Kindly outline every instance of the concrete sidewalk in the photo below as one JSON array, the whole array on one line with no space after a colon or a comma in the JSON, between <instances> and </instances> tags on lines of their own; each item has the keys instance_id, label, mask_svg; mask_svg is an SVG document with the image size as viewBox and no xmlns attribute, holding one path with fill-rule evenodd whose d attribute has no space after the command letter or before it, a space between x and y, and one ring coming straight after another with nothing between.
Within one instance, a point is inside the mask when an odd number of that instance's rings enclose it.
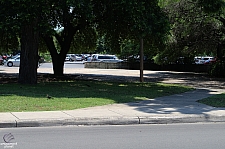
<instances>
[{"instance_id":1,"label":"concrete sidewalk","mask_svg":"<svg viewBox=\"0 0 225 149\"><path fill-rule=\"evenodd\" d=\"M217 108L198 103L196 101L213 95L218 94L225 92L224 88L220 87L216 87L214 86L210 87L206 86L205 88L201 87L196 87L196 90L190 91L185 93L152 99L147 100L139 102L122 104L115 104L81 109L65 111L55 111L33 112L12 112L0 113L0 128L13 127L30 127L53 126L78 125L116 125L139 124L185 123L204 122L225 122L225 108ZM69 74L92 75L95 77L100 78L109 74L110 77L128 77L137 79L139 74L137 70L103 70L87 69L79 70L69 69L65 69L65 73ZM171 78L171 82L176 83L182 82L182 79L177 78L173 80ZM47 70L43 69L38 69L39 73L46 73ZM9 73L16 72L16 67L7 72ZM145 71L145 74L157 73L155 72ZM157 74L161 74L158 71ZM160 72L163 74L164 72Z\"/></svg>"}]
</instances>

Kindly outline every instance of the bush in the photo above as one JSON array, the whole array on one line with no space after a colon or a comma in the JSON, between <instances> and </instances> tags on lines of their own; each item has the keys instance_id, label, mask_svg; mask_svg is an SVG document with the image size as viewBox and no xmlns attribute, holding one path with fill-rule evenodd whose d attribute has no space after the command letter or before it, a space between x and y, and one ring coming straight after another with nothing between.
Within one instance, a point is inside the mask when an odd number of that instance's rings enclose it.
<instances>
[{"instance_id":1,"label":"bush","mask_svg":"<svg viewBox=\"0 0 225 149\"><path fill-rule=\"evenodd\" d=\"M209 73L211 76L218 77L225 77L225 61L219 61L214 64L212 66Z\"/></svg>"},{"instance_id":2,"label":"bush","mask_svg":"<svg viewBox=\"0 0 225 149\"><path fill-rule=\"evenodd\" d=\"M52 60L50 54L46 53L42 53L41 56L44 60L46 62L51 62Z\"/></svg>"}]
</instances>

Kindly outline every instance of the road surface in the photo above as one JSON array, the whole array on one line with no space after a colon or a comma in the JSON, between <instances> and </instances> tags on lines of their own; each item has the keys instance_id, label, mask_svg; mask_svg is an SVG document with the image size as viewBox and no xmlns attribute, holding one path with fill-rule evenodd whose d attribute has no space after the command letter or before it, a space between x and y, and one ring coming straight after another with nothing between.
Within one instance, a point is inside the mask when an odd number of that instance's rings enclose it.
<instances>
[{"instance_id":1,"label":"road surface","mask_svg":"<svg viewBox=\"0 0 225 149\"><path fill-rule=\"evenodd\" d=\"M4 142L4 138L9 141L14 148L19 149L42 149L46 148L51 149L167 149L214 149L225 149L225 127L224 123L209 123L207 124L182 124L160 125L152 125L118 126L79 126L59 127L37 128L24 128L4 129L0 129L0 149L6 147L7 143Z\"/></svg>"},{"instance_id":2,"label":"road surface","mask_svg":"<svg viewBox=\"0 0 225 149\"><path fill-rule=\"evenodd\" d=\"M84 64L81 60L81 62L65 62L64 64L64 68L84 68ZM52 63L42 63L40 67L43 68L51 68L52 70Z\"/></svg>"}]
</instances>

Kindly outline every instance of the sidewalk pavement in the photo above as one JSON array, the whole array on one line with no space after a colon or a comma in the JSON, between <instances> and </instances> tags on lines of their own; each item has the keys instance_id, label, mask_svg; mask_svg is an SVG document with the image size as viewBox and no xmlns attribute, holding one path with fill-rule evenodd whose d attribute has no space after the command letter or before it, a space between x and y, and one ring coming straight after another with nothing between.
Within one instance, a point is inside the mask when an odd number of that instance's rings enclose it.
<instances>
[{"instance_id":1,"label":"sidewalk pavement","mask_svg":"<svg viewBox=\"0 0 225 149\"><path fill-rule=\"evenodd\" d=\"M196 102L197 100L205 98L216 94L220 94L225 92L224 88L220 87L216 88L197 88L196 86L196 90L190 91L185 93L151 99L143 101L131 103L120 104L116 104L94 107L65 111L54 111L32 112L4 112L0 113L0 128L15 127L34 127L55 126L78 125L117 125L140 124L157 124L180 123L212 122L225 122L225 108L217 108L209 106ZM126 76L133 77L138 77L138 71L132 70L107 70L85 69L73 70L75 69L65 69L65 73L70 74L75 73L79 73L83 75L93 75L93 77L97 75L100 76L105 75L106 71L111 76L122 77ZM6 71L11 74L13 69L15 74L18 69L14 68ZM45 73L48 71L45 69L39 69L38 72L41 73ZM172 82L176 83L182 80L173 79ZM145 74L154 73L150 71L145 71ZM98 72L98 74L91 74L94 72Z\"/></svg>"}]
</instances>

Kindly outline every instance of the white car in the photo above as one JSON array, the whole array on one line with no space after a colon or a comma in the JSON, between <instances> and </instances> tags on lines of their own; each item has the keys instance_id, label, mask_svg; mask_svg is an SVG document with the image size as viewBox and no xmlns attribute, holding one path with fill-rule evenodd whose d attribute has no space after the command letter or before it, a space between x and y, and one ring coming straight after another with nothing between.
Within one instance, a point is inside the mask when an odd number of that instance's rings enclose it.
<instances>
[{"instance_id":1,"label":"white car","mask_svg":"<svg viewBox=\"0 0 225 149\"><path fill-rule=\"evenodd\" d=\"M67 54L66 57L65 61L71 61L71 62L76 60L76 58L74 54Z\"/></svg>"},{"instance_id":2,"label":"white car","mask_svg":"<svg viewBox=\"0 0 225 149\"><path fill-rule=\"evenodd\" d=\"M194 60L195 60L195 64L203 64L208 61L210 61L214 59L214 57L195 57Z\"/></svg>"},{"instance_id":3,"label":"white car","mask_svg":"<svg viewBox=\"0 0 225 149\"><path fill-rule=\"evenodd\" d=\"M7 60L4 64L9 67L16 66L18 66L19 68L20 64L20 56L17 56L13 57Z\"/></svg>"},{"instance_id":4,"label":"white car","mask_svg":"<svg viewBox=\"0 0 225 149\"><path fill-rule=\"evenodd\" d=\"M114 55L104 55L96 54L95 56L94 54L91 60L91 61L106 62L114 62L114 63L118 62L122 62L124 60L119 59Z\"/></svg>"},{"instance_id":5,"label":"white car","mask_svg":"<svg viewBox=\"0 0 225 149\"><path fill-rule=\"evenodd\" d=\"M75 60L78 61L82 61L83 59L81 54L76 54L75 56Z\"/></svg>"}]
</instances>

